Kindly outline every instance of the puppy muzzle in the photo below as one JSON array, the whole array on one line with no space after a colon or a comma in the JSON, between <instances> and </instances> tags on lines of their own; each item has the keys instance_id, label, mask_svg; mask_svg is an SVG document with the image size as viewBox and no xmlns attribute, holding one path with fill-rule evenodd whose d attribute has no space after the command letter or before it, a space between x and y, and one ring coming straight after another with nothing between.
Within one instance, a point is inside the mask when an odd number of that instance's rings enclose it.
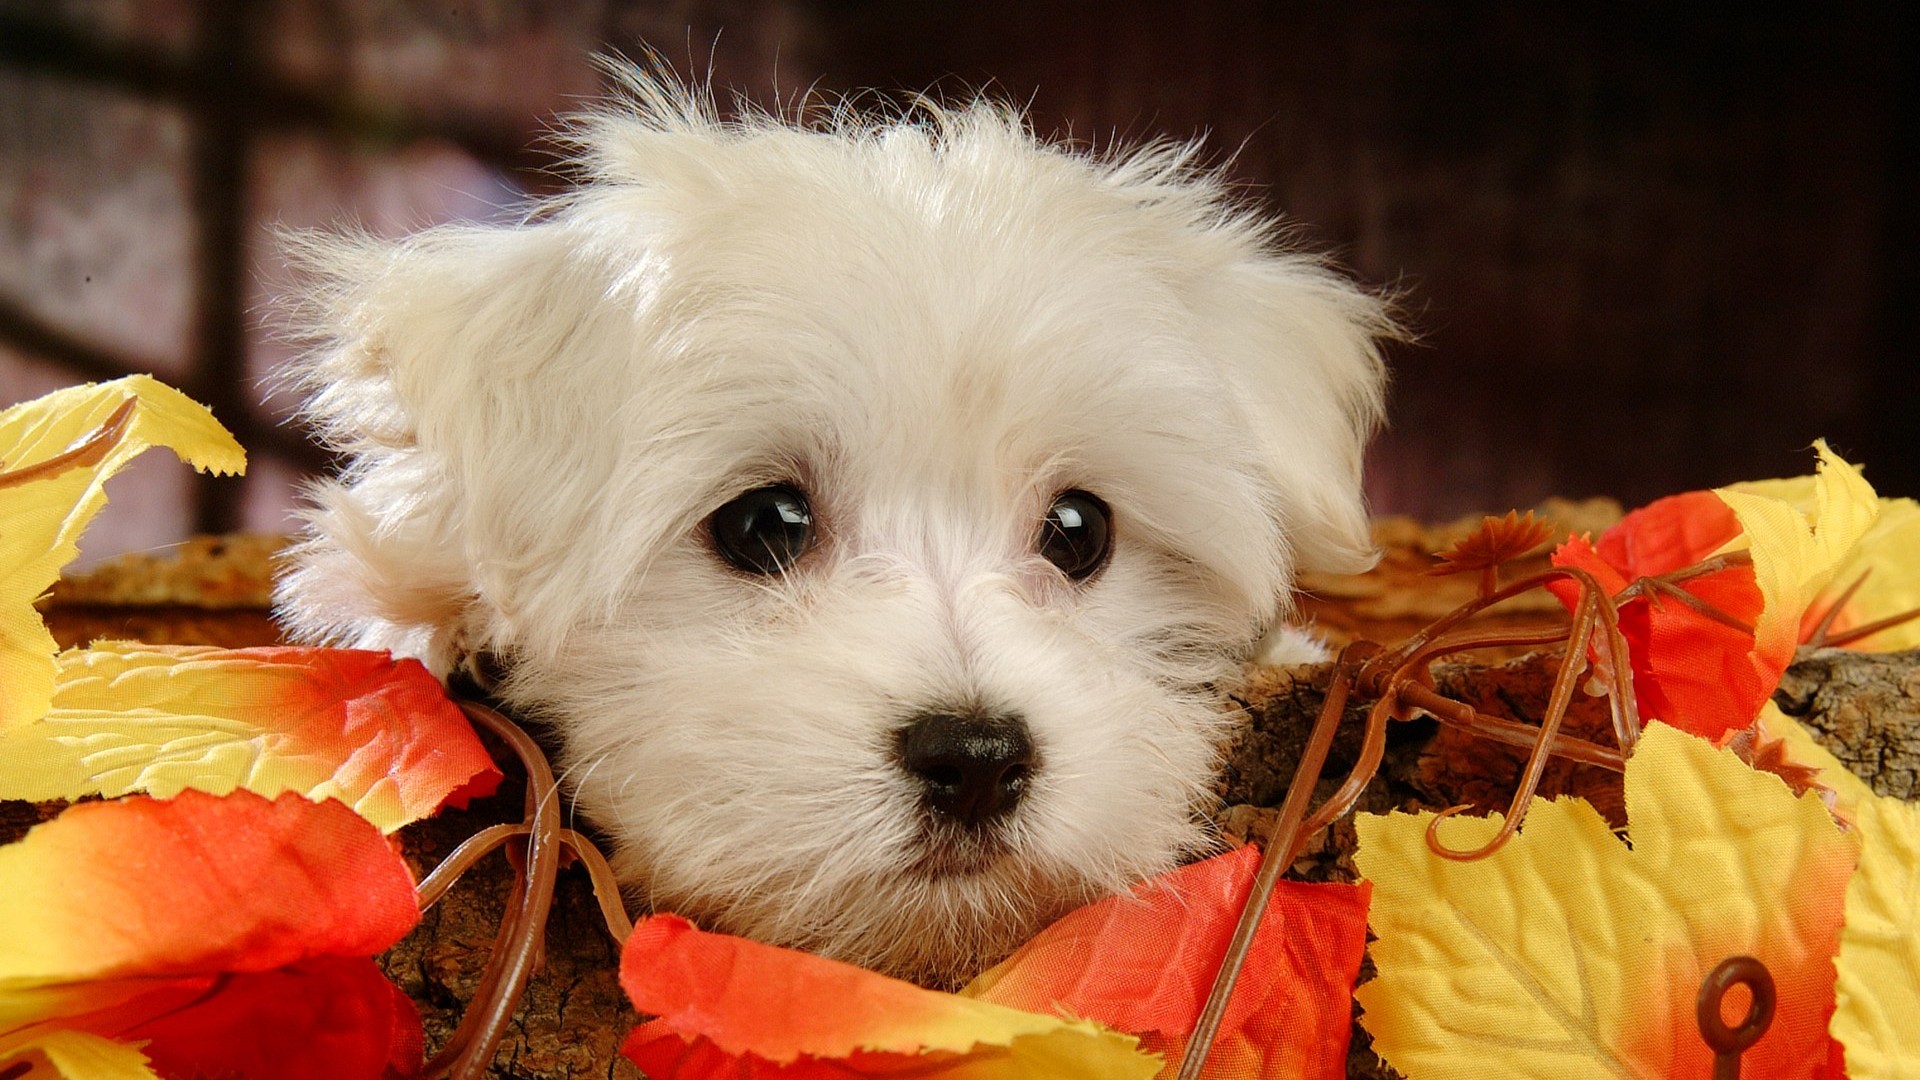
<instances>
[{"instance_id":1,"label":"puppy muzzle","mask_svg":"<svg viewBox=\"0 0 1920 1080\"><path fill-rule=\"evenodd\" d=\"M1038 762L1026 722L1016 714L951 713L937 712L918 715L899 732L899 764L920 785L923 806L946 827L977 833L1015 809L1028 789Z\"/></svg>"}]
</instances>

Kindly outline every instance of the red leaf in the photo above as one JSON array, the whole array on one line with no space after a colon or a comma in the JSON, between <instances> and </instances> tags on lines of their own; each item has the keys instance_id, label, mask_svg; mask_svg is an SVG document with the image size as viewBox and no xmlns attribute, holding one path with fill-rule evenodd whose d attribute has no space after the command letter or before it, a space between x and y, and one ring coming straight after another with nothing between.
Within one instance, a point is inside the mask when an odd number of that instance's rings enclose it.
<instances>
[{"instance_id":1,"label":"red leaf","mask_svg":"<svg viewBox=\"0 0 1920 1080\"><path fill-rule=\"evenodd\" d=\"M962 993L1019 1008L1079 1016L1143 1036L1143 1047L1165 1054L1169 1070L1176 1066L1206 998L1257 869L1259 852L1250 845L1189 866L1138 887L1133 894L1088 905L1052 925ZM1204 1074L1222 1080L1244 1077L1344 1078L1353 985L1363 953L1370 886L1282 882L1277 886Z\"/></svg>"},{"instance_id":2,"label":"red leaf","mask_svg":"<svg viewBox=\"0 0 1920 1080\"><path fill-rule=\"evenodd\" d=\"M1642 714L1714 741L1750 725L1779 678L1755 657L1754 635L1708 616L1676 596L1640 594L1620 604L1620 625L1631 652L1636 701ZM1663 575L1702 562L1741 534L1734 512L1714 492L1698 491L1664 498L1631 513L1592 544L1576 536L1553 552L1552 563L1588 570L1612 596L1639 578ZM1678 588L1736 618L1750 623L1760 614L1762 598L1751 566L1736 566L1683 581ZM1571 610L1577 601L1578 585L1562 578L1548 586Z\"/></svg>"},{"instance_id":3,"label":"red leaf","mask_svg":"<svg viewBox=\"0 0 1920 1080\"><path fill-rule=\"evenodd\" d=\"M1155 1073L1157 1061L1138 1052L1136 1040L1086 1022L1019 1010L926 989L841 962L726 935L702 932L678 915L654 915L637 926L622 955L621 984L639 1010L659 1017L630 1035L623 1051L657 1080L724 1075L826 1077L869 1074L925 1076L953 1068L978 1078L984 1069L1012 1077L1039 1070L1055 1076L1144 1080Z\"/></svg>"},{"instance_id":4,"label":"red leaf","mask_svg":"<svg viewBox=\"0 0 1920 1080\"><path fill-rule=\"evenodd\" d=\"M423 1060L423 1038L414 1004L388 980L373 960L363 957L319 957L276 970L225 977L188 1008L159 1015L111 1035L124 1041L141 1042L156 1071L168 1078L220 1077L224 1080L369 1080L416 1074Z\"/></svg>"},{"instance_id":5,"label":"red leaf","mask_svg":"<svg viewBox=\"0 0 1920 1080\"><path fill-rule=\"evenodd\" d=\"M164 1076L277 1080L281 1078L368 1077L418 1070L421 1046L418 1016L368 957L390 946L418 921L412 880L405 864L375 827L338 802L313 803L291 793L271 801L242 790L224 797L189 791L172 800L136 798L79 804L0 851L0 1011L16 1025L0 1036L0 1064L50 1030L75 1030L140 1044Z\"/></svg>"}]
</instances>

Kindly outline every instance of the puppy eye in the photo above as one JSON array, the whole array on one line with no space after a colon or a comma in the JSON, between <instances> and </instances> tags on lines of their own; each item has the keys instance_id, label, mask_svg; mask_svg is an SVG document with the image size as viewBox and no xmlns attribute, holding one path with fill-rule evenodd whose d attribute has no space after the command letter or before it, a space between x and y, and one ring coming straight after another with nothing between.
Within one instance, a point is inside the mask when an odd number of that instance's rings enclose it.
<instances>
[{"instance_id":1,"label":"puppy eye","mask_svg":"<svg viewBox=\"0 0 1920 1080\"><path fill-rule=\"evenodd\" d=\"M1079 490L1067 490L1056 496L1043 522L1038 540L1039 553L1074 581L1085 580L1106 563L1111 553L1110 511L1103 501L1089 493Z\"/></svg>"},{"instance_id":2,"label":"puppy eye","mask_svg":"<svg viewBox=\"0 0 1920 1080\"><path fill-rule=\"evenodd\" d=\"M810 507L804 493L789 485L774 485L747 492L723 505L709 519L708 530L715 552L732 566L747 572L766 575L777 573L792 564L812 546L815 535Z\"/></svg>"}]
</instances>

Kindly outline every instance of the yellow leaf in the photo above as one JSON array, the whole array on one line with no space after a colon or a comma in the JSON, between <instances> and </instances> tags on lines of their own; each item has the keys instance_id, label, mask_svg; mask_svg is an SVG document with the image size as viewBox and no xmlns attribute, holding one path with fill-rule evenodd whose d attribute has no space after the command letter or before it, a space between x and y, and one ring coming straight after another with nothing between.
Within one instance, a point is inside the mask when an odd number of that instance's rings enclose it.
<instances>
[{"instance_id":1,"label":"yellow leaf","mask_svg":"<svg viewBox=\"0 0 1920 1080\"><path fill-rule=\"evenodd\" d=\"M386 832L495 788L500 775L470 726L435 678L416 661L356 650L273 647L233 650L109 642L61 653L52 705L41 719L0 734L0 798L40 801L144 793L167 799L188 788L222 795L241 787L269 798L293 790L312 800L339 799Z\"/></svg>"},{"instance_id":2,"label":"yellow leaf","mask_svg":"<svg viewBox=\"0 0 1920 1080\"><path fill-rule=\"evenodd\" d=\"M1837 1006L1830 1031L1844 1045L1847 1074L1853 1080L1913 1080L1920 1075L1920 958L1920 806L1872 796L1851 809L1854 821L1864 840L1859 870L1847 887L1846 915L1837 962Z\"/></svg>"},{"instance_id":3,"label":"yellow leaf","mask_svg":"<svg viewBox=\"0 0 1920 1080\"><path fill-rule=\"evenodd\" d=\"M1814 615L1823 614L1845 588L1866 577L1832 628L1837 632L1920 608L1920 503L1911 498L1882 498L1878 518L1838 569L1812 606ZM1814 476L1735 484L1729 490L1783 501L1805 512L1814 509L1817 497ZM1920 620L1914 620L1875 634L1859 643L1857 647L1879 651L1892 651L1920 647Z\"/></svg>"},{"instance_id":4,"label":"yellow leaf","mask_svg":"<svg viewBox=\"0 0 1920 1080\"><path fill-rule=\"evenodd\" d=\"M134 1046L91 1033L65 1029L45 1030L18 1043L0 1036L0 1073L24 1062L29 1070L16 1076L22 1080L160 1080L149 1066L147 1057Z\"/></svg>"},{"instance_id":5,"label":"yellow leaf","mask_svg":"<svg viewBox=\"0 0 1920 1080\"><path fill-rule=\"evenodd\" d=\"M1472 863L1440 859L1424 843L1431 814L1358 815L1358 869L1375 884L1371 919L1379 977L1357 991L1376 1050L1411 1080L1500 1076L1651 1077L1711 1075L1712 1056L1698 1036L1692 1011L1699 982L1721 960L1746 953L1768 965L1779 993L1772 1029L1745 1055L1746 1074L1778 1080L1820 1076L1830 1051L1827 1033L1843 894L1856 852L1814 795L1795 799L1777 777L1753 771L1732 754L1664 725L1652 725L1628 765L1626 789L1632 843L1629 849L1586 802L1570 798L1532 807L1521 834L1492 856ZM1498 818L1443 821L1443 837L1454 848L1475 846L1495 833Z\"/></svg>"},{"instance_id":6,"label":"yellow leaf","mask_svg":"<svg viewBox=\"0 0 1920 1080\"><path fill-rule=\"evenodd\" d=\"M0 411L0 688L0 733L38 719L47 710L53 693L55 644L31 604L57 579L60 569L76 555L79 535L105 502L104 483L130 460L153 445L168 446L195 468L225 474L244 471L245 453L204 407L147 375L135 375L105 383L72 388Z\"/></svg>"},{"instance_id":7,"label":"yellow leaf","mask_svg":"<svg viewBox=\"0 0 1920 1080\"><path fill-rule=\"evenodd\" d=\"M1822 441L1815 444L1819 459L1818 472L1807 480L1812 489L1812 508L1808 512L1791 502L1747 488L1723 488L1714 492L1733 510L1751 547L1755 580L1763 598L1763 608L1755 626L1755 653L1790 658L1799 641L1802 617L1828 586L1880 514L1880 501L1856 468L1837 456Z\"/></svg>"}]
</instances>

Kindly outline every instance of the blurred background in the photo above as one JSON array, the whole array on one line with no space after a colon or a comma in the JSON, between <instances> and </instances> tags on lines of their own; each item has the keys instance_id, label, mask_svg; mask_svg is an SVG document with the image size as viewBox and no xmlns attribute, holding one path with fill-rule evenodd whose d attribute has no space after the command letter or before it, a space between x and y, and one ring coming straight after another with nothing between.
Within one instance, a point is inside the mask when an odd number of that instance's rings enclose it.
<instances>
[{"instance_id":1,"label":"blurred background","mask_svg":"<svg viewBox=\"0 0 1920 1080\"><path fill-rule=\"evenodd\" d=\"M1371 455L1375 509L1436 519L1563 496L1612 495L1631 505L1668 492L1808 469L1810 440L1826 435L1887 494L1920 494L1919 378L1907 328L1916 294L1916 40L1896 1L1806 6L1630 4L1255 3L1250 0L919 3L881 0L0 0L0 406L75 382L150 370L208 403L254 455L245 480L202 481L170 461L146 458L111 486L114 503L89 535L88 557L167 545L194 531L286 530L300 477L329 464L303 437L270 377L288 355L273 331L283 272L272 229L351 224L394 235L438 222L509 215L519 199L565 186L547 137L555 119L600 91L593 53L656 50L679 69L769 104L805 90L988 93L1028 105L1035 128L1099 148L1155 136L1202 137L1238 182L1370 285L1397 292L1421 343L1395 349L1392 424Z\"/></svg>"}]
</instances>

